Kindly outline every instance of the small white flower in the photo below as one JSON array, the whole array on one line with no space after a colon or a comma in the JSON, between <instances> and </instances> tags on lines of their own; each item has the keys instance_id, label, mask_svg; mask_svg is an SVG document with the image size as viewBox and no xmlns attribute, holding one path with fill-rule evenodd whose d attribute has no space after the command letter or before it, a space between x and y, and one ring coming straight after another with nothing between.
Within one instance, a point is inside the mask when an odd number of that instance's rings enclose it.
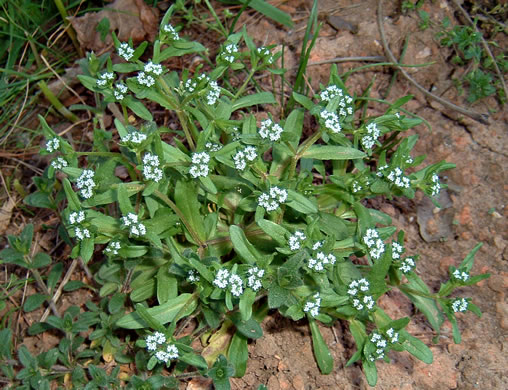
<instances>
[{"instance_id":1,"label":"small white flower","mask_svg":"<svg viewBox=\"0 0 508 390\"><path fill-rule=\"evenodd\" d=\"M145 225L138 221L138 217L136 214L132 213L128 213L127 216L123 216L122 218L122 222L124 226L128 227L129 229L130 234L137 237L142 236L146 234L146 229Z\"/></svg>"},{"instance_id":2,"label":"small white flower","mask_svg":"<svg viewBox=\"0 0 508 390\"><path fill-rule=\"evenodd\" d=\"M243 281L239 275L235 274L231 274L229 278L229 284L231 293L235 296L238 297L243 293Z\"/></svg>"},{"instance_id":3,"label":"small white flower","mask_svg":"<svg viewBox=\"0 0 508 390\"><path fill-rule=\"evenodd\" d=\"M119 241L111 241L108 245L104 251L104 253L108 254L109 255L118 255L119 252L117 252L121 249L121 245Z\"/></svg>"},{"instance_id":4,"label":"small white flower","mask_svg":"<svg viewBox=\"0 0 508 390\"><path fill-rule=\"evenodd\" d=\"M366 149L371 149L374 145L376 141L379 137L380 136L380 132L376 124L375 123L371 123L366 126L366 129L368 134L362 137L362 138L361 142L365 150Z\"/></svg>"},{"instance_id":5,"label":"small white flower","mask_svg":"<svg viewBox=\"0 0 508 390\"><path fill-rule=\"evenodd\" d=\"M93 171L86 168L78 178L76 182L76 185L79 190L80 194L83 198L87 199L91 198L93 194L93 190L96 186L94 179L93 179L95 175Z\"/></svg>"},{"instance_id":6,"label":"small white flower","mask_svg":"<svg viewBox=\"0 0 508 390\"><path fill-rule=\"evenodd\" d=\"M325 109L321 111L320 116L324 122L325 127L334 133L339 133L341 130L341 128L337 114L330 112Z\"/></svg>"},{"instance_id":7,"label":"small white flower","mask_svg":"<svg viewBox=\"0 0 508 390\"><path fill-rule=\"evenodd\" d=\"M61 157L57 157L56 159L51 162L51 165L54 169L59 170L63 169L63 168L68 166L68 165L67 161L63 158Z\"/></svg>"},{"instance_id":8,"label":"small white flower","mask_svg":"<svg viewBox=\"0 0 508 390\"><path fill-rule=\"evenodd\" d=\"M393 242L392 245L392 259L399 259L401 255L404 251L404 247L397 242Z\"/></svg>"},{"instance_id":9,"label":"small white flower","mask_svg":"<svg viewBox=\"0 0 508 390\"><path fill-rule=\"evenodd\" d=\"M121 137L121 141L125 143L130 143L138 145L140 144L147 139L147 136L143 133L140 132L136 130L133 130L123 137Z\"/></svg>"},{"instance_id":10,"label":"small white flower","mask_svg":"<svg viewBox=\"0 0 508 390\"><path fill-rule=\"evenodd\" d=\"M455 279L460 281L465 282L469 279L469 275L467 272L456 269L453 273L452 275Z\"/></svg>"},{"instance_id":11,"label":"small white flower","mask_svg":"<svg viewBox=\"0 0 508 390\"><path fill-rule=\"evenodd\" d=\"M198 273L194 270L189 270L187 274L187 281L190 283L195 283L199 281L200 279L200 277Z\"/></svg>"},{"instance_id":12,"label":"small white flower","mask_svg":"<svg viewBox=\"0 0 508 390\"><path fill-rule=\"evenodd\" d=\"M50 153L52 153L58 150L60 146L60 142L59 138L55 137L50 139L46 142L46 150Z\"/></svg>"},{"instance_id":13,"label":"small white flower","mask_svg":"<svg viewBox=\"0 0 508 390\"><path fill-rule=\"evenodd\" d=\"M362 190L362 186L356 181L354 181L353 184L352 188L354 193L358 192L358 191Z\"/></svg>"},{"instance_id":14,"label":"small white flower","mask_svg":"<svg viewBox=\"0 0 508 390\"><path fill-rule=\"evenodd\" d=\"M401 188L410 188L410 181L408 177L404 176L402 171L401 169L397 167L392 171L388 174L387 179L394 183L397 186Z\"/></svg>"},{"instance_id":15,"label":"small white flower","mask_svg":"<svg viewBox=\"0 0 508 390\"><path fill-rule=\"evenodd\" d=\"M290 250L295 251L300 249L301 248L301 244L306 238L305 234L301 231L296 231L293 235L289 237L288 244L290 248Z\"/></svg>"},{"instance_id":16,"label":"small white flower","mask_svg":"<svg viewBox=\"0 0 508 390\"><path fill-rule=\"evenodd\" d=\"M107 84L111 81L114 80L114 73L110 72L105 72L100 75L98 80L97 81L97 85L101 87L105 86Z\"/></svg>"},{"instance_id":17,"label":"small white flower","mask_svg":"<svg viewBox=\"0 0 508 390\"><path fill-rule=\"evenodd\" d=\"M272 64L274 60L274 59L269 49L265 47L260 47L258 48L257 49L257 54L262 58L264 62L268 64Z\"/></svg>"},{"instance_id":18,"label":"small white flower","mask_svg":"<svg viewBox=\"0 0 508 390\"><path fill-rule=\"evenodd\" d=\"M137 80L139 84L144 85L147 87L151 87L155 84L155 80L151 75L147 74L144 72L139 72L137 76Z\"/></svg>"},{"instance_id":19,"label":"small white flower","mask_svg":"<svg viewBox=\"0 0 508 390\"><path fill-rule=\"evenodd\" d=\"M118 48L118 55L127 61L128 61L132 58L134 54L134 50L128 43L124 42L120 44L120 45Z\"/></svg>"},{"instance_id":20,"label":"small white flower","mask_svg":"<svg viewBox=\"0 0 508 390\"><path fill-rule=\"evenodd\" d=\"M259 129L258 132L262 139L268 139L273 142L278 141L280 138L283 131L282 127L278 124L274 123L271 119L267 119L263 121L262 121Z\"/></svg>"},{"instance_id":21,"label":"small white flower","mask_svg":"<svg viewBox=\"0 0 508 390\"><path fill-rule=\"evenodd\" d=\"M154 351L157 349L157 345L156 338L152 335L148 335L145 340L146 342L147 347L146 347L148 351Z\"/></svg>"},{"instance_id":22,"label":"small white flower","mask_svg":"<svg viewBox=\"0 0 508 390\"><path fill-rule=\"evenodd\" d=\"M159 168L160 164L158 156L151 153L146 153L143 158L143 173L144 177L148 180L152 180L158 183L162 179L163 175L162 169Z\"/></svg>"},{"instance_id":23,"label":"small white flower","mask_svg":"<svg viewBox=\"0 0 508 390\"><path fill-rule=\"evenodd\" d=\"M235 54L238 53L238 49L237 45L231 43L231 44L226 45L223 50L220 54L220 58L221 58L225 61L231 64L235 61Z\"/></svg>"},{"instance_id":24,"label":"small white flower","mask_svg":"<svg viewBox=\"0 0 508 390\"><path fill-rule=\"evenodd\" d=\"M155 75L158 76L162 74L163 70L162 66L159 64L155 64L151 61L144 65L144 70L146 73L150 73Z\"/></svg>"},{"instance_id":25,"label":"small white flower","mask_svg":"<svg viewBox=\"0 0 508 390\"><path fill-rule=\"evenodd\" d=\"M178 359L179 355L179 352L177 347L173 344L169 344L167 347L166 352L168 353L168 357L170 360L174 360Z\"/></svg>"},{"instance_id":26,"label":"small white flower","mask_svg":"<svg viewBox=\"0 0 508 390\"><path fill-rule=\"evenodd\" d=\"M438 175L434 173L431 178L433 185L432 183L431 190L431 194L432 196L436 196L439 194L441 187Z\"/></svg>"},{"instance_id":27,"label":"small white flower","mask_svg":"<svg viewBox=\"0 0 508 390\"><path fill-rule=\"evenodd\" d=\"M330 85L324 90L320 93L320 97L321 101L324 101L329 102L334 98L338 96L341 97L344 95L343 90L338 87L335 85Z\"/></svg>"},{"instance_id":28,"label":"small white flower","mask_svg":"<svg viewBox=\"0 0 508 390\"><path fill-rule=\"evenodd\" d=\"M270 212L276 210L281 204L286 202L288 194L286 190L275 186L270 188L269 193L265 193L261 194L258 198L258 205L264 208Z\"/></svg>"},{"instance_id":29,"label":"small white flower","mask_svg":"<svg viewBox=\"0 0 508 390\"><path fill-rule=\"evenodd\" d=\"M205 144L205 148L211 152L217 152L222 149L222 145L220 144L215 143L211 142L208 142Z\"/></svg>"},{"instance_id":30,"label":"small white flower","mask_svg":"<svg viewBox=\"0 0 508 390\"><path fill-rule=\"evenodd\" d=\"M216 81L210 81L209 84L209 90L206 96L207 104L210 105L214 105L218 99L219 99L221 90Z\"/></svg>"},{"instance_id":31,"label":"small white flower","mask_svg":"<svg viewBox=\"0 0 508 390\"><path fill-rule=\"evenodd\" d=\"M204 177L208 176L209 172L209 168L208 164L210 161L210 155L204 151L199 153L194 153L192 156L192 162L191 167L189 171L190 174L193 178Z\"/></svg>"},{"instance_id":32,"label":"small white flower","mask_svg":"<svg viewBox=\"0 0 508 390\"><path fill-rule=\"evenodd\" d=\"M91 236L90 231L86 228L79 227L75 227L75 230L74 230L76 238L81 241L82 240L86 238L90 238Z\"/></svg>"},{"instance_id":33,"label":"small white flower","mask_svg":"<svg viewBox=\"0 0 508 390\"><path fill-rule=\"evenodd\" d=\"M414 258L408 257L403 260L401 266L400 264L399 269L402 273L407 274L413 270L415 266L415 263L413 259Z\"/></svg>"},{"instance_id":34,"label":"small white flower","mask_svg":"<svg viewBox=\"0 0 508 390\"><path fill-rule=\"evenodd\" d=\"M214 285L222 289L224 289L228 286L230 274L228 270L224 269L220 269L216 274L215 278L213 282Z\"/></svg>"},{"instance_id":35,"label":"small white flower","mask_svg":"<svg viewBox=\"0 0 508 390\"><path fill-rule=\"evenodd\" d=\"M331 265L335 264L336 260L336 257L332 254L325 255L323 252L318 252L315 257L317 258L310 258L308 261L308 268L318 272L324 271L324 270L327 265Z\"/></svg>"},{"instance_id":36,"label":"small white flower","mask_svg":"<svg viewBox=\"0 0 508 390\"><path fill-rule=\"evenodd\" d=\"M459 312L463 312L467 311L468 305L468 301L464 298L456 298L452 303L452 308L455 313Z\"/></svg>"},{"instance_id":37,"label":"small white flower","mask_svg":"<svg viewBox=\"0 0 508 390\"><path fill-rule=\"evenodd\" d=\"M172 41L176 41L180 40L179 34L177 32L172 25L168 24L164 26L163 27L163 31L169 35L169 37Z\"/></svg>"},{"instance_id":38,"label":"small white flower","mask_svg":"<svg viewBox=\"0 0 508 390\"><path fill-rule=\"evenodd\" d=\"M304 306L303 311L306 313L310 313L311 316L314 317L318 316L321 302L320 294L319 293L315 293L310 300L307 301Z\"/></svg>"},{"instance_id":39,"label":"small white flower","mask_svg":"<svg viewBox=\"0 0 508 390\"><path fill-rule=\"evenodd\" d=\"M160 350L155 353L155 357L160 361L166 363L169 361L169 355L167 352Z\"/></svg>"},{"instance_id":40,"label":"small white flower","mask_svg":"<svg viewBox=\"0 0 508 390\"><path fill-rule=\"evenodd\" d=\"M257 151L255 147L251 146L248 146L244 149L239 151L233 156L233 160L235 164L236 169L241 171L245 169L247 165L247 160L251 162L255 160L257 157Z\"/></svg>"},{"instance_id":41,"label":"small white flower","mask_svg":"<svg viewBox=\"0 0 508 390\"><path fill-rule=\"evenodd\" d=\"M367 229L367 230L363 238L364 242L369 249L369 255L374 259L379 259L385 250L385 246L383 240L379 238L378 232L374 229Z\"/></svg>"},{"instance_id":42,"label":"small white flower","mask_svg":"<svg viewBox=\"0 0 508 390\"><path fill-rule=\"evenodd\" d=\"M113 92L116 100L118 101L122 101L124 99L126 92L127 94L128 89L126 85L122 83L117 83L115 86L114 90Z\"/></svg>"},{"instance_id":43,"label":"small white flower","mask_svg":"<svg viewBox=\"0 0 508 390\"><path fill-rule=\"evenodd\" d=\"M386 334L390 337L390 341L392 344L398 342L399 338L399 333L397 332L392 328L391 328L387 330Z\"/></svg>"},{"instance_id":44,"label":"small white flower","mask_svg":"<svg viewBox=\"0 0 508 390\"><path fill-rule=\"evenodd\" d=\"M80 210L81 211L75 211L69 214L69 222L71 225L78 224L79 224L85 220L85 215L84 211Z\"/></svg>"},{"instance_id":45,"label":"small white flower","mask_svg":"<svg viewBox=\"0 0 508 390\"><path fill-rule=\"evenodd\" d=\"M264 275L265 271L266 270L260 269L257 267L252 267L248 269L247 274L248 272L247 286L251 288L254 291L258 291L262 286L261 280Z\"/></svg>"},{"instance_id":46,"label":"small white flower","mask_svg":"<svg viewBox=\"0 0 508 390\"><path fill-rule=\"evenodd\" d=\"M163 333L159 332L155 332L153 336L154 336L156 343L160 345L164 344L166 341L166 337Z\"/></svg>"}]
</instances>

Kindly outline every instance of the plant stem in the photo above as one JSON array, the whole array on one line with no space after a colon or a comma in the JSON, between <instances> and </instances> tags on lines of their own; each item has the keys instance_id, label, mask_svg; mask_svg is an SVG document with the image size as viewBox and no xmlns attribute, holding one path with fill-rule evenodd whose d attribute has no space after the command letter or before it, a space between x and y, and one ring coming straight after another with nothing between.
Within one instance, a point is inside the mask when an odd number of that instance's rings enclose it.
<instances>
[{"instance_id":1,"label":"plant stem","mask_svg":"<svg viewBox=\"0 0 508 390\"><path fill-rule=\"evenodd\" d=\"M66 30L67 34L70 38L77 52L80 57L83 57L84 55L83 51L77 39L76 34L72 26L68 20L68 15L64 5L63 4L61 0L53 0L63 20L65 27L66 25Z\"/></svg>"},{"instance_id":2,"label":"plant stem","mask_svg":"<svg viewBox=\"0 0 508 390\"><path fill-rule=\"evenodd\" d=\"M256 71L256 69L254 68L252 68L246 79L235 95L234 98L235 101L244 91L248 85L250 81L254 75Z\"/></svg>"},{"instance_id":3,"label":"plant stem","mask_svg":"<svg viewBox=\"0 0 508 390\"><path fill-rule=\"evenodd\" d=\"M74 123L80 119L76 115L67 109L53 93L48 87L45 81L41 80L37 84L39 88L44 95L56 110L63 116L68 120Z\"/></svg>"},{"instance_id":4,"label":"plant stem","mask_svg":"<svg viewBox=\"0 0 508 390\"><path fill-rule=\"evenodd\" d=\"M291 161L291 164L288 178L291 179L293 178L296 171L296 166L298 161L308 149L311 146L320 139L321 135L321 133L318 129L311 137L306 140L300 145L299 150L293 157Z\"/></svg>"}]
</instances>

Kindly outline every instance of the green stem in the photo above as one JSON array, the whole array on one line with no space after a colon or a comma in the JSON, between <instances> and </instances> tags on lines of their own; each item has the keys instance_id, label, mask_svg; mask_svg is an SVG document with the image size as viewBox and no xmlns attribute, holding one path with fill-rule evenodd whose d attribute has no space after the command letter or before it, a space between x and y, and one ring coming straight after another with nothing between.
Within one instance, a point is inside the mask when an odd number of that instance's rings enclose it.
<instances>
[{"instance_id":1,"label":"green stem","mask_svg":"<svg viewBox=\"0 0 508 390\"><path fill-rule=\"evenodd\" d=\"M74 123L80 119L76 115L67 109L53 93L48 87L45 81L41 80L37 84L39 88L44 95L56 110L63 116L68 120Z\"/></svg>"},{"instance_id":2,"label":"green stem","mask_svg":"<svg viewBox=\"0 0 508 390\"><path fill-rule=\"evenodd\" d=\"M196 243L200 246L204 246L205 244L199 237L190 224L182 212L170 198L158 190L154 190L154 194L171 208L178 216Z\"/></svg>"},{"instance_id":3,"label":"green stem","mask_svg":"<svg viewBox=\"0 0 508 390\"><path fill-rule=\"evenodd\" d=\"M253 68L248 75L246 79L240 88L235 95L233 100L236 100L244 91L248 85L250 81L254 75L257 69Z\"/></svg>"},{"instance_id":4,"label":"green stem","mask_svg":"<svg viewBox=\"0 0 508 390\"><path fill-rule=\"evenodd\" d=\"M121 104L122 109L124 117L125 125L128 125L129 121L128 118L128 114L126 106L123 104Z\"/></svg>"},{"instance_id":5,"label":"green stem","mask_svg":"<svg viewBox=\"0 0 508 390\"><path fill-rule=\"evenodd\" d=\"M296 166L298 161L303 155L313 144L319 140L321 136L321 132L318 130L311 137L307 139L300 145L298 153L295 154L292 159L288 178L291 179L293 178L296 171Z\"/></svg>"},{"instance_id":6,"label":"green stem","mask_svg":"<svg viewBox=\"0 0 508 390\"><path fill-rule=\"evenodd\" d=\"M212 15L216 21L223 35L224 35L227 39L228 33L225 28L222 24L216 13L214 9L211 5L208 0L205 0L205 2Z\"/></svg>"},{"instance_id":7,"label":"green stem","mask_svg":"<svg viewBox=\"0 0 508 390\"><path fill-rule=\"evenodd\" d=\"M66 27L66 31L72 42L77 52L80 57L83 57L84 55L83 51L77 39L76 34L73 28L67 19L68 17L66 9L61 0L53 0L63 20L64 24Z\"/></svg>"},{"instance_id":8,"label":"green stem","mask_svg":"<svg viewBox=\"0 0 508 390\"><path fill-rule=\"evenodd\" d=\"M124 156L120 153L114 152L76 152L75 151L76 155L83 156L92 156L111 157L122 157Z\"/></svg>"},{"instance_id":9,"label":"green stem","mask_svg":"<svg viewBox=\"0 0 508 390\"><path fill-rule=\"evenodd\" d=\"M421 291L415 290L408 287L404 285L400 285L399 287L398 285L399 290L415 295L430 299L436 300L438 297L437 295L433 294L428 294Z\"/></svg>"},{"instance_id":10,"label":"green stem","mask_svg":"<svg viewBox=\"0 0 508 390\"><path fill-rule=\"evenodd\" d=\"M183 116L183 111L179 110L175 111L178 117L183 130L190 148L193 151L195 151L196 147L192 136L187 125L187 118L184 114Z\"/></svg>"}]
</instances>

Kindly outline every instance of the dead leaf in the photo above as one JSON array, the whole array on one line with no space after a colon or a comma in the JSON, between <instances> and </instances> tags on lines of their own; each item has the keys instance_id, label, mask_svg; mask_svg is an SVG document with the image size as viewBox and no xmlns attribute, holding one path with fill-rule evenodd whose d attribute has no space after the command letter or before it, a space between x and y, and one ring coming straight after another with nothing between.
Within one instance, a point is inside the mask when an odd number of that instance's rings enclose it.
<instances>
[{"instance_id":1,"label":"dead leaf","mask_svg":"<svg viewBox=\"0 0 508 390\"><path fill-rule=\"evenodd\" d=\"M6 231L10 223L10 220L12 215L12 211L16 205L15 201L12 197L8 197L8 200L3 204L1 209L0 210L0 235L3 235Z\"/></svg>"},{"instance_id":2,"label":"dead leaf","mask_svg":"<svg viewBox=\"0 0 508 390\"><path fill-rule=\"evenodd\" d=\"M110 23L110 31L115 31L119 40L125 42L132 38L134 43L138 43L145 40L153 41L158 31L159 19L159 10L157 9L148 7L143 0L115 0L112 4L106 7L101 12L88 13L81 17L69 18L70 22L76 31L78 40L82 47L86 49L90 49L99 54L112 44L112 38L108 35L103 43L101 39L100 32L96 31L97 26L103 18L108 18Z\"/></svg>"}]
</instances>

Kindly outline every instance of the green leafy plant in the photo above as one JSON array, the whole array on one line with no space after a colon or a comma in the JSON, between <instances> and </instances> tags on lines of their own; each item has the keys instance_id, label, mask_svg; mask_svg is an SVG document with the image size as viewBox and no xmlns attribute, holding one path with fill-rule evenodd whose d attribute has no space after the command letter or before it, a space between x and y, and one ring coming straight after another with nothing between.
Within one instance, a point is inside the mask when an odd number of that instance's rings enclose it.
<instances>
[{"instance_id":1,"label":"green leafy plant","mask_svg":"<svg viewBox=\"0 0 508 390\"><path fill-rule=\"evenodd\" d=\"M443 187L438 174L454 166L444 161L421 168L425 156L411 155L418 136L403 137L404 132L423 122L403 109L411 95L389 104L382 116L367 117L361 108L370 99L351 95L334 66L328 81L315 96L308 96L302 88L292 94L291 109L279 107L280 115L254 115L254 109L277 104L271 93L249 88L259 72L284 73L276 66L280 54L267 47L257 47L244 30L227 36L209 73L168 72L161 63L169 58L205 50L199 43L186 41L170 23L173 8L162 18L160 33L147 58L148 43L134 48L130 42L114 42L121 61L114 64L107 55L98 58L91 53L82 63L85 73L79 80L96 96L98 114L110 103L119 106L123 115L114 120L115 130L95 129L91 151L76 151L72 145L56 134L40 116L46 141L43 153L54 157L42 181L59 183L67 203L49 195L47 205L60 205L62 220L73 246L71 256L91 265L102 300L99 305L88 303L85 314L71 307L62 318L53 315L30 330L35 334L49 328L64 332L57 358L75 372L76 383L88 383L86 388L118 388L118 370L108 374L96 365L100 355L106 354L118 362L134 362L141 375L152 372L151 378L134 375L127 379L129 388L176 387L178 379L200 374L211 378L218 389L230 389L229 378L245 374L248 356L248 340L262 337L261 321L270 308L293 320L308 319L317 366L325 375L333 371L334 361L318 325L330 326L341 320L349 327L358 348L347 364L361 360L369 385L377 383L376 360L389 361L389 351L407 351L428 364L432 362L432 350L405 330L410 318L393 319L375 303L387 292L398 288L426 317L438 335L445 316L452 322L455 342L461 342L455 314L469 310L481 316L479 309L467 298L452 297L456 288L475 283L489 275L469 276L477 246L456 269L450 268L450 279L435 294L414 271L419 256L406 254L403 232L392 226L390 216L366 206L364 200L379 196L413 198L417 189L434 199ZM0 252L2 261L26 266L30 230L10 240L12 248ZM194 341L205 333L218 335L233 329L231 341L213 356L204 354ZM148 107L158 103L179 122L175 130L156 124ZM234 72L246 75L241 86L231 85ZM95 360L85 371L79 361L85 357ZM313 122L312 132L304 128L305 117ZM192 320L196 326L188 333L181 332ZM79 332L94 327L87 340ZM120 342L118 331L127 336ZM27 365L37 365L26 357ZM133 115L141 120L130 122Z\"/></svg>"}]
</instances>

